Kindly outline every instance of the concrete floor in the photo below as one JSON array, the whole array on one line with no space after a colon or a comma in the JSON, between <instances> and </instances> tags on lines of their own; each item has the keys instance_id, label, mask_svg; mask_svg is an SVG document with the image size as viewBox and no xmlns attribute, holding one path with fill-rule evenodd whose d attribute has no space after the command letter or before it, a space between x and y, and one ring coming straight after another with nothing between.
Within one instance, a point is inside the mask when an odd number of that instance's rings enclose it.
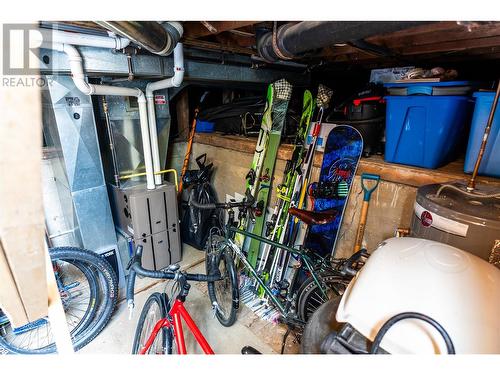
<instances>
[{"instance_id":1,"label":"concrete floor","mask_svg":"<svg viewBox=\"0 0 500 375\"><path fill-rule=\"evenodd\" d=\"M192 282L192 287L186 301L185 306L216 354L239 354L242 347L246 345L252 346L266 354L279 353L282 337L285 331L283 326L261 321L253 312L241 304L236 323L231 327L223 327L213 316L207 291L206 283L200 283ZM128 319L128 311L124 300L119 302L111 320L107 326L97 338L78 352L85 354L130 354L136 326L142 307L150 294L157 291L161 292L165 291L170 295L171 282L160 282L150 279L137 279L135 290L135 309L131 320ZM194 273L205 273L204 253L189 246L184 245L181 267ZM189 331L185 329L186 344L188 353L203 353ZM288 340L286 353L298 353L298 345Z\"/></svg>"}]
</instances>

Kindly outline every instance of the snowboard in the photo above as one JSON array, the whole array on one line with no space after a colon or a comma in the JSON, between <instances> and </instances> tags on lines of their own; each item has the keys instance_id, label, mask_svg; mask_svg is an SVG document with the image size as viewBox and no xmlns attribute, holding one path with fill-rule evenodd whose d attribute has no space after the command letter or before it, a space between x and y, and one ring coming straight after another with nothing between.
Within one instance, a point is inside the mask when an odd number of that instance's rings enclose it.
<instances>
[{"instance_id":1,"label":"snowboard","mask_svg":"<svg viewBox=\"0 0 500 375\"><path fill-rule=\"evenodd\" d=\"M363 140L361 135L357 130L350 126L344 125L340 125L331 130L328 136L324 151L318 186L328 186L332 191L339 190L331 187L334 186L340 186L343 193L329 196L325 194L318 194L314 200L314 204L313 211L323 211L333 209L337 210L338 214L333 222L321 225L313 225L309 226L304 242L304 248L312 251L322 256L329 256L334 254L337 238L351 187L363 149Z\"/></svg>"},{"instance_id":2,"label":"snowboard","mask_svg":"<svg viewBox=\"0 0 500 375\"><path fill-rule=\"evenodd\" d=\"M281 140L281 135L284 125L287 110L292 91L292 85L284 79L282 79L273 83L273 102L271 114L272 122L269 138L259 180L259 186L257 190L255 217L255 223L252 230L252 234L262 235L265 223L270 190L276 161L278 148ZM253 267L256 267L261 244L260 240L252 239L251 238L247 258Z\"/></svg>"}]
</instances>

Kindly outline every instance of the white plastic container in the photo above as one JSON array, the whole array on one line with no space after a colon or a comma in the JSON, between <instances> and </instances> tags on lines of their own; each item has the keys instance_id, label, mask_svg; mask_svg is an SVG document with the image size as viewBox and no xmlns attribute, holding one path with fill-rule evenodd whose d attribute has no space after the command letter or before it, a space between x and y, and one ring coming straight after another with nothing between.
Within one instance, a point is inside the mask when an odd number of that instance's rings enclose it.
<instances>
[{"instance_id":1,"label":"white plastic container","mask_svg":"<svg viewBox=\"0 0 500 375\"><path fill-rule=\"evenodd\" d=\"M386 321L395 315L404 312L419 312L431 317L441 324L448 333L455 347L456 353L500 353L500 270L478 257L448 245L429 240L405 237L389 239L381 243L368 260L365 265L349 285L341 300L336 316L337 321L351 324L356 330L372 341L380 328ZM422 321L410 319L398 322L388 331L381 343L382 348L392 354L427 353L446 353L446 347L440 334L430 325Z\"/></svg>"}]
</instances>

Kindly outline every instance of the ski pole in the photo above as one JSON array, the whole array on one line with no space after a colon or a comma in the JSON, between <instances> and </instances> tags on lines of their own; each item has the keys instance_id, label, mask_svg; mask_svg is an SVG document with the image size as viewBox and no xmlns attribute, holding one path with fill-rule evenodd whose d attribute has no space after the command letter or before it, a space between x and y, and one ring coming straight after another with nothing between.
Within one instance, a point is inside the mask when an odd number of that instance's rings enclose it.
<instances>
[{"instance_id":1,"label":"ski pole","mask_svg":"<svg viewBox=\"0 0 500 375\"><path fill-rule=\"evenodd\" d=\"M206 90L202 95L198 104L194 112L194 116L189 135L188 139L186 152L181 171L181 175L179 187L178 192L178 200L182 196L183 182L183 178L187 170L191 153L193 140L194 138L197 120L201 105L208 93Z\"/></svg>"},{"instance_id":2,"label":"ski pole","mask_svg":"<svg viewBox=\"0 0 500 375\"><path fill-rule=\"evenodd\" d=\"M364 192L363 204L362 206L360 220L358 227L354 248L354 253L361 249L366 223L368 211L369 203L371 196L372 192L376 189L378 185L380 180L380 176L378 175L363 173L361 177L361 185ZM376 181L369 189L365 184L366 179L367 180Z\"/></svg>"}]
</instances>

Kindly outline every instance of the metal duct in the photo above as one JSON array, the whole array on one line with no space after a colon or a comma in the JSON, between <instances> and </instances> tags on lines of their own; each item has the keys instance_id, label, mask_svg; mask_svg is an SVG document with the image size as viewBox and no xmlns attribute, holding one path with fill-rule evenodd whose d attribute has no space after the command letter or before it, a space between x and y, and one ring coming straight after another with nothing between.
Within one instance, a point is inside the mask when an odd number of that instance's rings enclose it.
<instances>
[{"instance_id":1,"label":"metal duct","mask_svg":"<svg viewBox=\"0 0 500 375\"><path fill-rule=\"evenodd\" d=\"M275 37L273 42L273 32L269 32L262 35L257 42L257 48L260 55L266 60L270 62L274 62L278 60L285 60L299 57L306 52L332 45L336 43L341 43L363 39L375 35L389 33L423 24L423 22L395 22L377 21L373 22L361 21L305 21L294 24L290 23L284 24L277 28Z\"/></svg>"},{"instance_id":2,"label":"metal duct","mask_svg":"<svg viewBox=\"0 0 500 375\"><path fill-rule=\"evenodd\" d=\"M161 25L157 22L147 21L96 21L96 23L121 36L129 39L143 48L155 54L165 56L170 54L181 37L183 32L181 24L177 22L167 22Z\"/></svg>"}]
</instances>

